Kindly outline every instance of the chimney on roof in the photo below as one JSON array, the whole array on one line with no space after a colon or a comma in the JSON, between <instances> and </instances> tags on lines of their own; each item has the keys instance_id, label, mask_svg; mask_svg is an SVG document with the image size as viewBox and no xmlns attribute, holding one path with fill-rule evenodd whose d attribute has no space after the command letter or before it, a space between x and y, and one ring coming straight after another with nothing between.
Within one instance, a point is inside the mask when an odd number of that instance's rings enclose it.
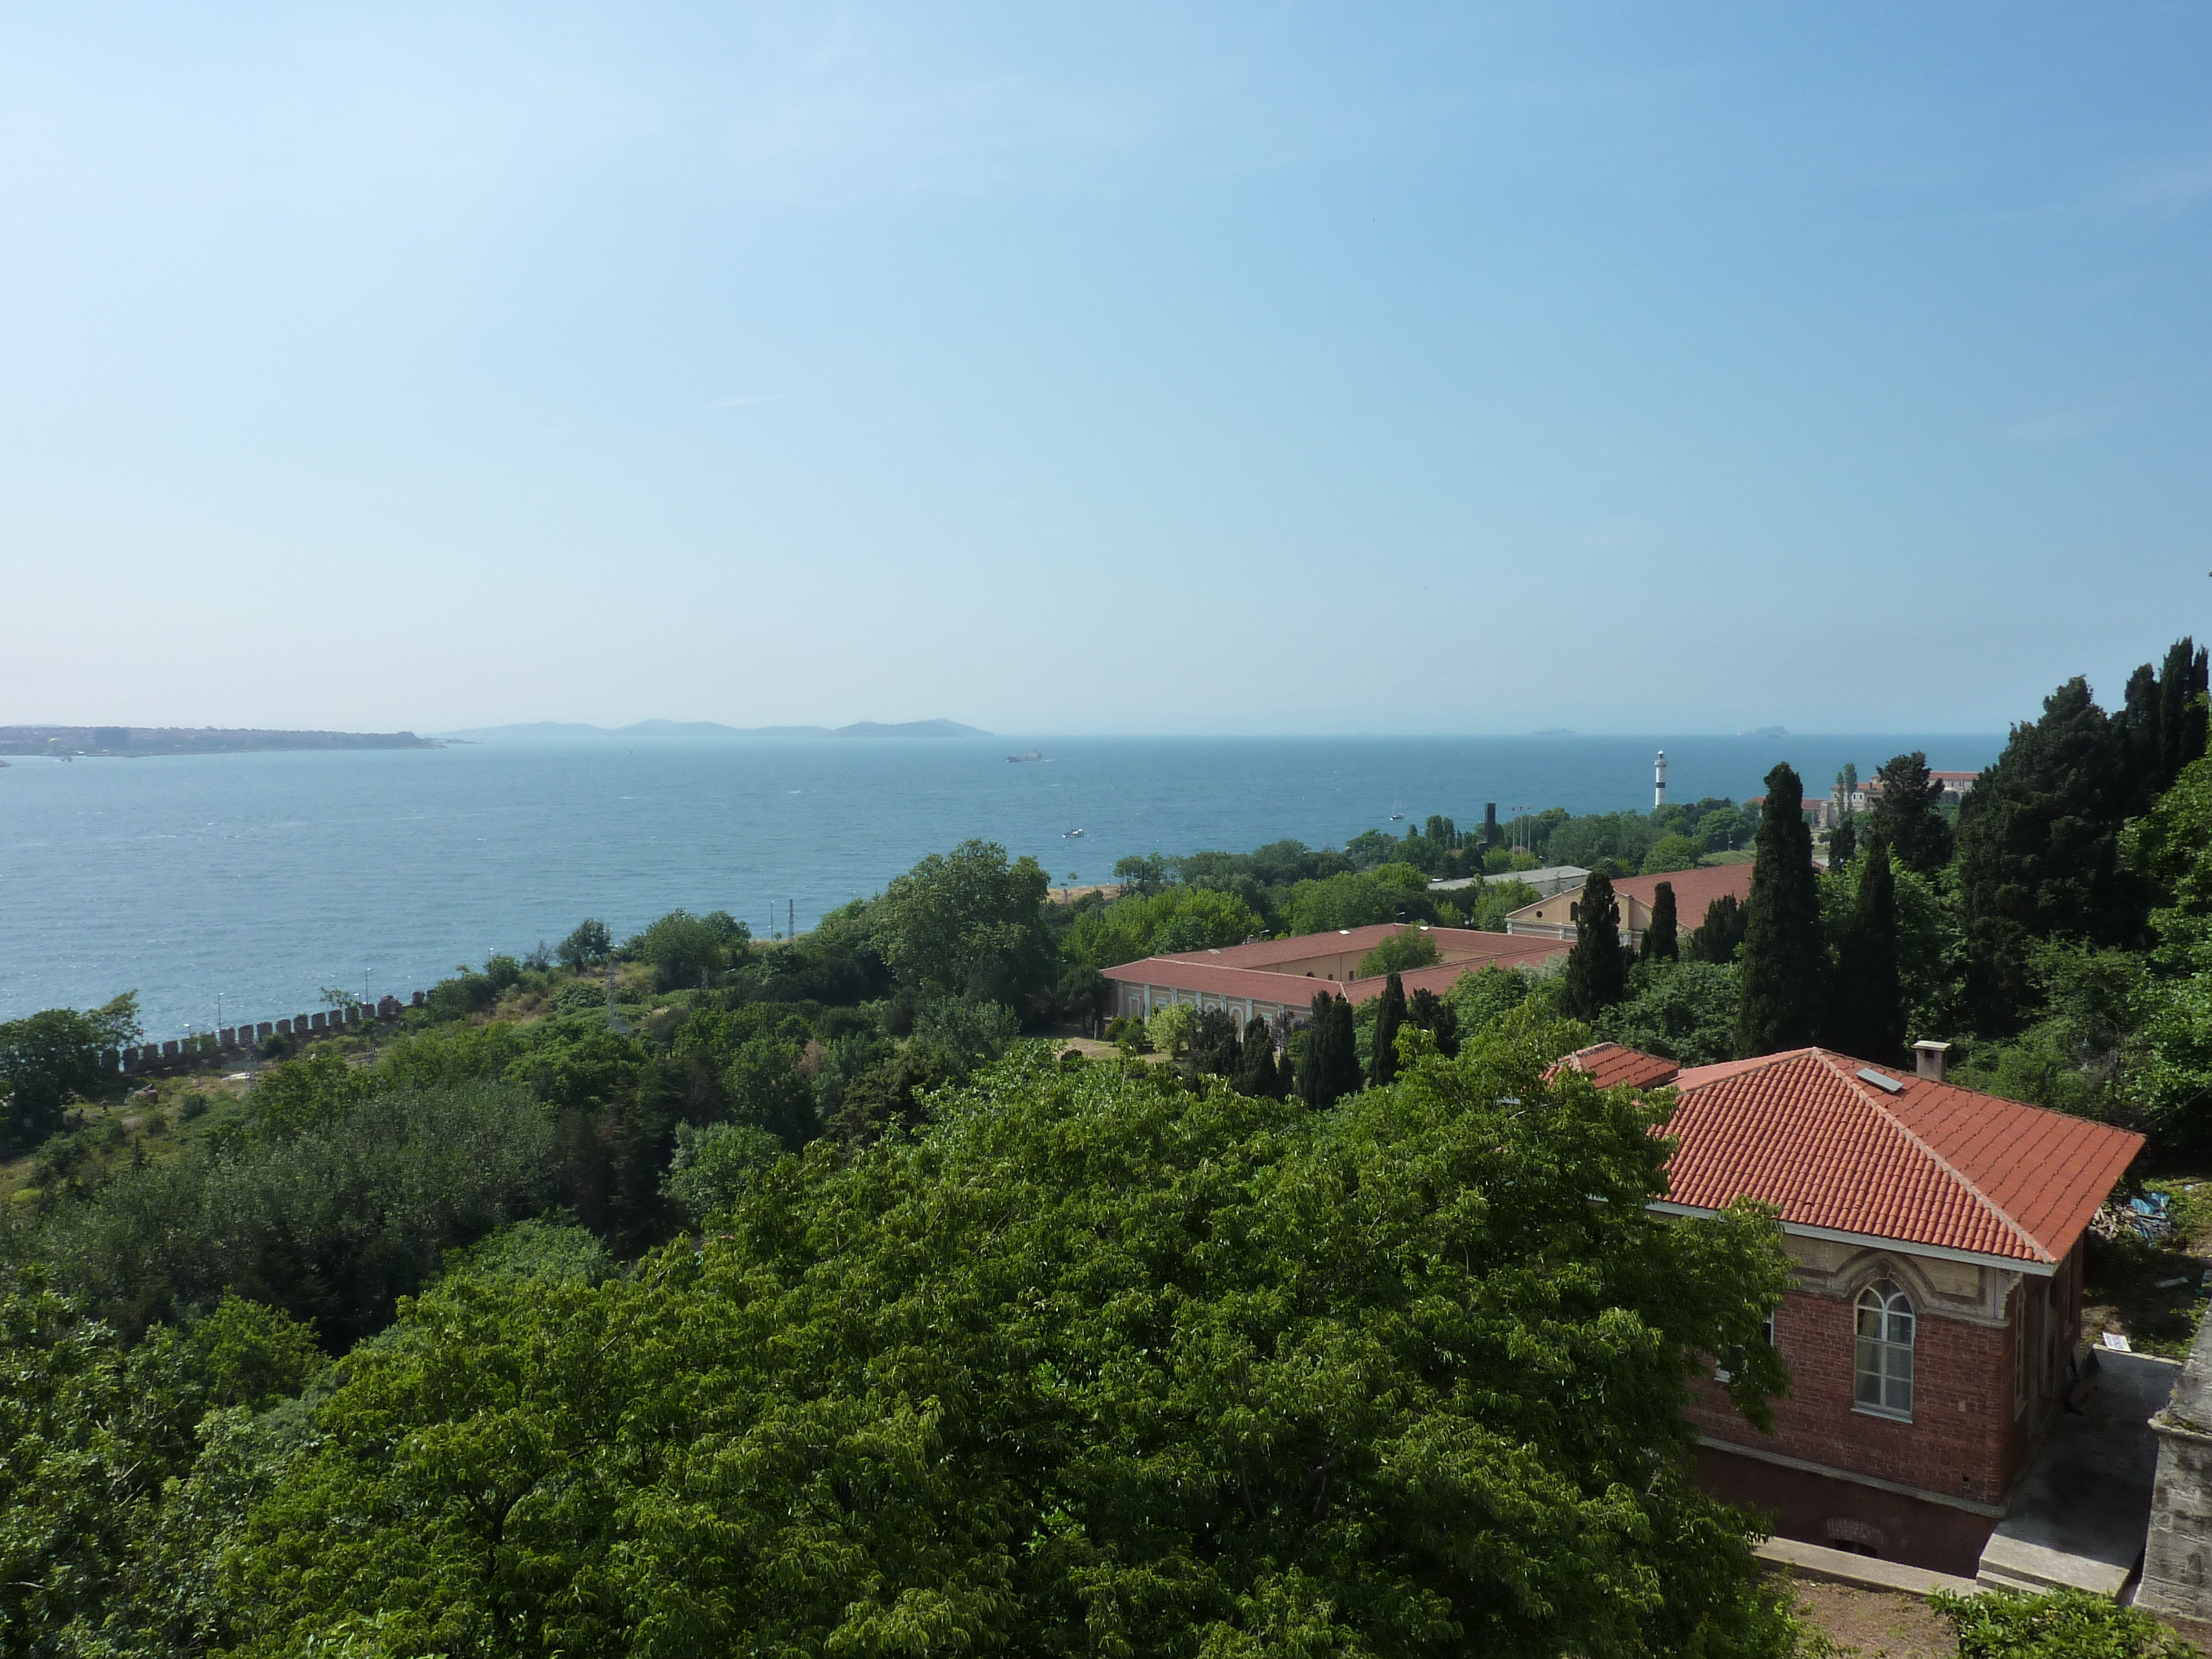
<instances>
[{"instance_id":1,"label":"chimney on roof","mask_svg":"<svg viewBox=\"0 0 2212 1659\"><path fill-rule=\"evenodd\" d=\"M1948 1053L1952 1045L1947 1042L1923 1039L1913 1043L1917 1076L1940 1083L1947 1081Z\"/></svg>"}]
</instances>

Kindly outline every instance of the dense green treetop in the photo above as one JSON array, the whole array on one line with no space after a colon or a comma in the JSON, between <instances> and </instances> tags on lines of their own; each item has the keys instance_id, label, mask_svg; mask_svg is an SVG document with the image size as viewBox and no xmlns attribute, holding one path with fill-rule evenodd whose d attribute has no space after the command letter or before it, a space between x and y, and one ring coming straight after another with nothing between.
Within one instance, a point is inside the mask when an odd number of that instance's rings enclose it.
<instances>
[{"instance_id":1,"label":"dense green treetop","mask_svg":"<svg viewBox=\"0 0 2212 1659\"><path fill-rule=\"evenodd\" d=\"M1362 957L1355 969L1355 975L1364 978L1382 975L1437 964L1440 958L1435 940L1426 931L1408 927L1389 935Z\"/></svg>"},{"instance_id":2,"label":"dense green treetop","mask_svg":"<svg viewBox=\"0 0 2212 1659\"><path fill-rule=\"evenodd\" d=\"M1697 868L1703 860L1705 848L1697 839L1680 834L1670 834L1660 837L1644 854L1640 866L1640 872L1645 874L1665 873Z\"/></svg>"},{"instance_id":3,"label":"dense green treetop","mask_svg":"<svg viewBox=\"0 0 2212 1659\"><path fill-rule=\"evenodd\" d=\"M1050 882L1034 858L1009 860L1003 847L971 840L948 854L931 854L890 884L870 908L877 948L901 981L932 995L976 994L1009 1002L1025 999L1048 981L1053 946L1041 912Z\"/></svg>"},{"instance_id":4,"label":"dense green treetop","mask_svg":"<svg viewBox=\"0 0 2212 1659\"><path fill-rule=\"evenodd\" d=\"M821 1152L763 1170L702 1248L664 1251L629 1279L532 1285L464 1279L410 1304L392 1340L356 1357L317 1413L322 1436L258 1506L227 1571L247 1655L293 1653L312 1635L386 1652L921 1651L1578 1655L1780 1653L1789 1637L1757 1585L1741 1519L1695 1491L1681 1407L1702 1353L1741 1356L1733 1391L1754 1419L1780 1378L1758 1326L1788 1279L1770 1218L1748 1212L1674 1224L1644 1208L1664 1186L1649 1109L1571 1075L1545 1082L1543 1044L1525 1040L1450 1063L1419 1055L1407 1078L1324 1116L1216 1086L1195 1097L1146 1068L1060 1067L1041 1055L1010 1063L945 1109L928 1135L843 1162Z\"/></svg>"},{"instance_id":5,"label":"dense green treetop","mask_svg":"<svg viewBox=\"0 0 2212 1659\"><path fill-rule=\"evenodd\" d=\"M2013 1029L2034 1000L2028 962L2032 942L2063 934L2114 945L2134 934L2140 922L2130 884L2118 862L2119 832L2137 792L2126 768L2124 733L2114 728L2078 676L2047 697L2041 719L2015 726L2004 750L1961 805L1958 831L1960 902L1970 955L1972 1010L1978 1030L1996 1034Z\"/></svg>"},{"instance_id":6,"label":"dense green treetop","mask_svg":"<svg viewBox=\"0 0 2212 1659\"><path fill-rule=\"evenodd\" d=\"M1095 968L1109 967L1151 957L1240 944L1267 932L1261 916L1237 893L1179 884L1129 895L1107 905L1079 912L1067 928L1060 948L1069 955Z\"/></svg>"},{"instance_id":7,"label":"dense green treetop","mask_svg":"<svg viewBox=\"0 0 2212 1659\"><path fill-rule=\"evenodd\" d=\"M139 1030L135 994L125 994L98 1009L82 1012L63 1009L45 1011L0 1024L0 1086L8 1091L4 1119L0 1119L0 1150L11 1151L37 1144L60 1127L64 1105L72 1095L95 1093L108 1081L101 1055L137 1042Z\"/></svg>"},{"instance_id":8,"label":"dense green treetop","mask_svg":"<svg viewBox=\"0 0 2212 1659\"><path fill-rule=\"evenodd\" d=\"M1951 861L1953 833L1940 808L1943 785L1930 774L1924 751L1916 750L1891 758L1875 774L1880 789L1871 796L1869 832L1888 842L1893 863L1926 877Z\"/></svg>"}]
</instances>

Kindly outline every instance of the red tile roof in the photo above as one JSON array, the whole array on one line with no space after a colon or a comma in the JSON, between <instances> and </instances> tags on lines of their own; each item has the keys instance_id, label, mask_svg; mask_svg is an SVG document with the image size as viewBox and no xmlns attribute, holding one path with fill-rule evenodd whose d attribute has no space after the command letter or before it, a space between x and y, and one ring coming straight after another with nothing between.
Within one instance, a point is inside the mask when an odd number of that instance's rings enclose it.
<instances>
[{"instance_id":1,"label":"red tile roof","mask_svg":"<svg viewBox=\"0 0 2212 1659\"><path fill-rule=\"evenodd\" d=\"M1678 1062L1607 1041L1592 1045L1566 1055L1558 1065L1571 1066L1589 1076L1600 1089L1623 1086L1642 1088L1656 1087L1673 1081L1680 1068Z\"/></svg>"},{"instance_id":2,"label":"red tile roof","mask_svg":"<svg viewBox=\"0 0 2212 1659\"><path fill-rule=\"evenodd\" d=\"M1383 993L1387 975L1340 981L1265 969L1251 965L1253 956L1272 952L1276 960L1298 961L1341 951L1365 951L1402 926L1387 923L1341 933L1319 934L1143 959L1101 970L1109 980L1227 997L1307 1006L1316 991L1334 991L1357 1005ZM1404 971L1401 980L1408 995L1425 988L1442 996L1465 974L1489 967L1532 967L1567 951L1565 941L1439 927L1428 931L1449 960L1434 966Z\"/></svg>"},{"instance_id":3,"label":"red tile roof","mask_svg":"<svg viewBox=\"0 0 2212 1659\"><path fill-rule=\"evenodd\" d=\"M1748 899L1753 866L1747 861L1664 873L1622 877L1613 883L1616 896L1631 896L1647 907L1653 903L1657 885L1662 881L1673 884L1680 925L1686 931L1699 926L1711 902L1725 894L1732 894L1741 902Z\"/></svg>"},{"instance_id":4,"label":"red tile roof","mask_svg":"<svg viewBox=\"0 0 2212 1659\"><path fill-rule=\"evenodd\" d=\"M1154 985L1184 992L1302 1006L1309 1005L1316 991L1342 992L1338 981L1227 966L1186 957L1153 957L1102 969L1104 978L1126 983Z\"/></svg>"},{"instance_id":5,"label":"red tile roof","mask_svg":"<svg viewBox=\"0 0 2212 1659\"><path fill-rule=\"evenodd\" d=\"M1481 938L1499 941L1499 948L1482 954L1401 973L1401 987L1408 996L1424 988L1440 997L1448 993L1462 976L1494 967L1504 969L1531 968L1566 953L1570 947L1565 941L1484 933ZM1345 982L1344 994L1356 1006L1383 992L1387 986L1387 976L1371 976Z\"/></svg>"},{"instance_id":6,"label":"red tile roof","mask_svg":"<svg viewBox=\"0 0 2212 1659\"><path fill-rule=\"evenodd\" d=\"M1895 1094L1859 1076L1863 1062L1823 1049L1809 1048L1685 1070L1676 1078L1677 1103L1664 1131L1679 1143L1669 1164L1669 1201L1697 1209L1717 1209L1743 1195L1776 1204L1789 1224L2046 1266L2063 1258L2145 1142L2141 1135L1886 1067L1866 1067L1900 1085Z\"/></svg>"},{"instance_id":7,"label":"red tile roof","mask_svg":"<svg viewBox=\"0 0 2212 1659\"><path fill-rule=\"evenodd\" d=\"M1383 923L1175 954L1160 960L1192 962L1264 970L1274 964L1348 952L1361 957L1390 936L1407 930L1416 924ZM1476 930L1434 927L1423 929L1444 958L1480 957L1494 954L1509 936Z\"/></svg>"},{"instance_id":8,"label":"red tile roof","mask_svg":"<svg viewBox=\"0 0 2212 1659\"><path fill-rule=\"evenodd\" d=\"M1621 877L1612 883L1617 899L1632 899L1647 909L1652 905L1660 882L1672 883L1674 890L1679 927L1686 932L1701 926L1710 903L1724 894L1734 894L1740 902L1748 899L1753 865L1745 862L1657 874ZM1540 920L1550 926L1567 926L1570 901L1578 901L1582 889L1568 888L1560 893L1535 900L1509 913L1508 922L1533 922Z\"/></svg>"}]
</instances>

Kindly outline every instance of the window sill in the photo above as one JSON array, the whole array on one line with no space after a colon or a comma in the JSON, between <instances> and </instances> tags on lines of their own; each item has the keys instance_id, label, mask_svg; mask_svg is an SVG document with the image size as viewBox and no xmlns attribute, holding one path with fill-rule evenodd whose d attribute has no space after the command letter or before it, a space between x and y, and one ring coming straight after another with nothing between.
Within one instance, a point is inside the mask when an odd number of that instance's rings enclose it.
<instances>
[{"instance_id":1,"label":"window sill","mask_svg":"<svg viewBox=\"0 0 2212 1659\"><path fill-rule=\"evenodd\" d=\"M1911 1424L1913 1419L1911 1412L1900 1412L1856 1403L1851 1408L1854 1414L1867 1416L1896 1423Z\"/></svg>"}]
</instances>

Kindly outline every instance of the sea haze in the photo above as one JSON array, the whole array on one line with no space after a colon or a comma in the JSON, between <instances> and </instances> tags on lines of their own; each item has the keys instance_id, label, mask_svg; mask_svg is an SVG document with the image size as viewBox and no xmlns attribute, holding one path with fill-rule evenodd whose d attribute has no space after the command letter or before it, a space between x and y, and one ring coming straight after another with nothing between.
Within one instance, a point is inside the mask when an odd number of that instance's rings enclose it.
<instances>
[{"instance_id":1,"label":"sea haze","mask_svg":"<svg viewBox=\"0 0 2212 1659\"><path fill-rule=\"evenodd\" d=\"M273 1019L317 1007L321 986L404 994L500 950L520 954L597 915L622 937L672 908L731 910L763 934L872 892L926 854L978 836L1038 857L1056 880L1103 881L1125 854L1250 848L1283 837L1337 844L1402 810L1411 822L1440 811L1468 827L1495 800L1502 815L1558 805L1579 812L1650 806L1653 751L1666 747L1672 799L1754 794L1774 763L1788 759L1820 791L1847 761L1866 772L1899 750L1922 747L1939 769L1985 766L2001 737L1612 738L1275 739L592 738L488 742L429 750L261 753L124 760L20 760L0 772L0 1018L139 991L149 1036L180 1036L222 1021Z\"/></svg>"}]
</instances>

